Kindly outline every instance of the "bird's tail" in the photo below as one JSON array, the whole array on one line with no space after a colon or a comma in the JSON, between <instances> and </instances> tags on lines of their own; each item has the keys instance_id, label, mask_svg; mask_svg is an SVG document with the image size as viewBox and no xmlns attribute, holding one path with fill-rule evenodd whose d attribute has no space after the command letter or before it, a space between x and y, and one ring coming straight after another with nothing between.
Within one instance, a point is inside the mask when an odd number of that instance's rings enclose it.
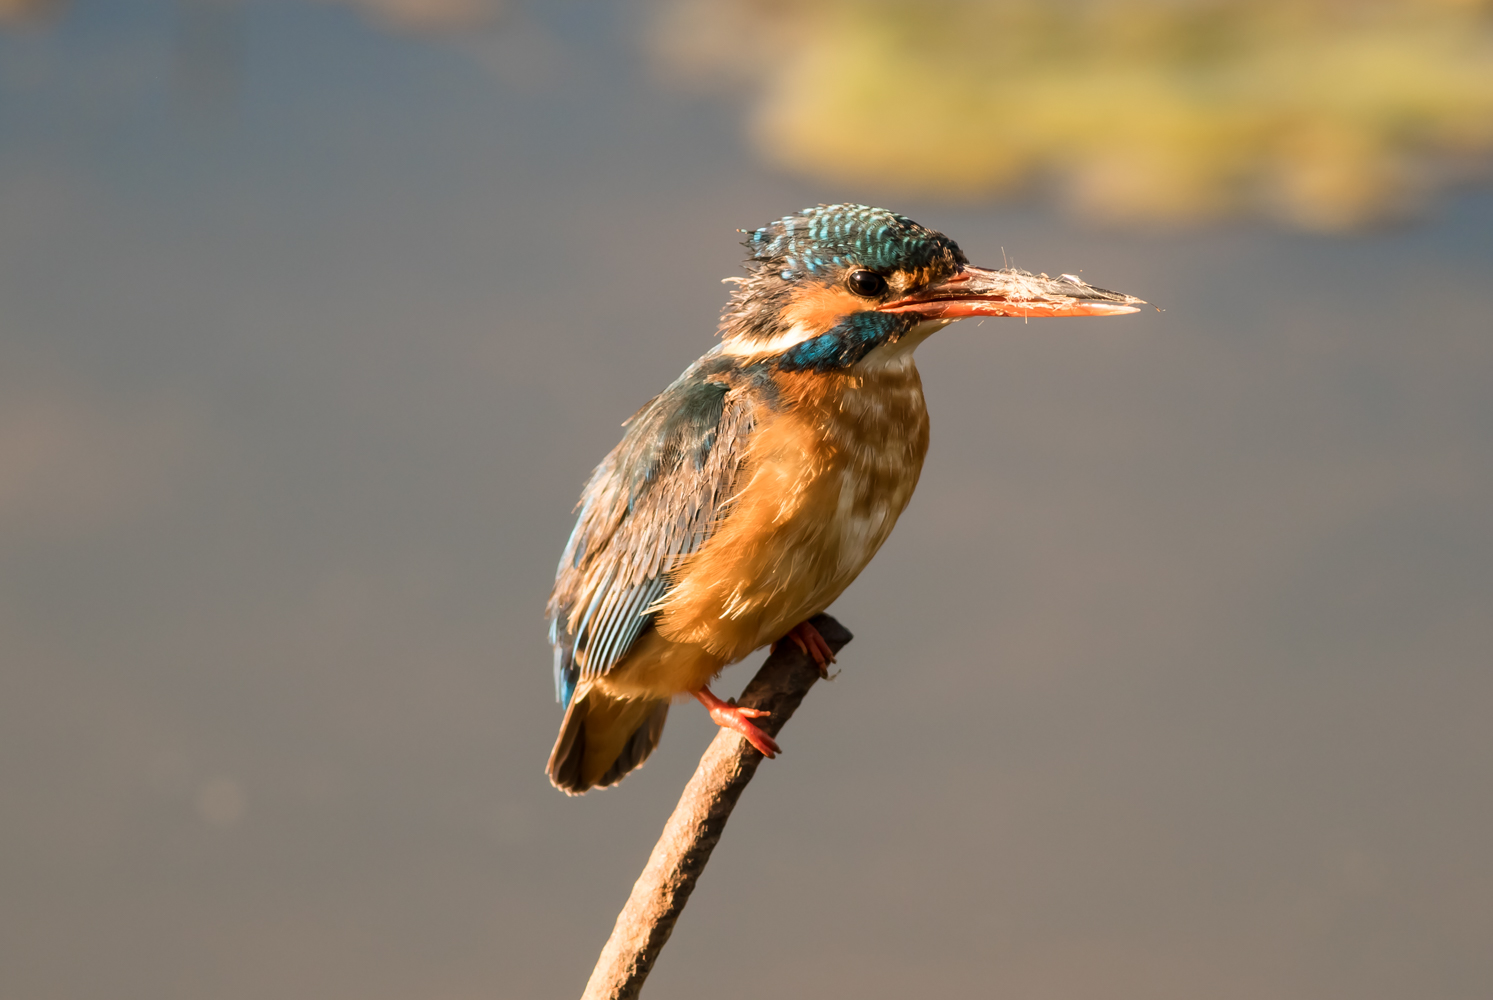
<instances>
[{"instance_id":1,"label":"bird's tail","mask_svg":"<svg viewBox=\"0 0 1493 1000\"><path fill-rule=\"evenodd\" d=\"M621 698L609 696L591 684L582 682L569 705L547 767L551 783L568 794L579 795L592 788L614 785L629 772L641 766L657 745L662 733L669 706L668 700Z\"/></svg>"}]
</instances>

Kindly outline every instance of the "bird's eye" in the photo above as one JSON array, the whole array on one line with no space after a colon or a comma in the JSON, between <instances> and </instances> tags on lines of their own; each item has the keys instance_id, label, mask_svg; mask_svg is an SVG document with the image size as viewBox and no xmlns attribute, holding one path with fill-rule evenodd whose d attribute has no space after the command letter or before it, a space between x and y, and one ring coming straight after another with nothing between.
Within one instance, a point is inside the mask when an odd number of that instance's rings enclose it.
<instances>
[{"instance_id":1,"label":"bird's eye","mask_svg":"<svg viewBox=\"0 0 1493 1000\"><path fill-rule=\"evenodd\" d=\"M853 293L866 297L875 297L881 295L887 289L887 283L884 277L870 270L859 269L850 273L847 277L847 285Z\"/></svg>"}]
</instances>

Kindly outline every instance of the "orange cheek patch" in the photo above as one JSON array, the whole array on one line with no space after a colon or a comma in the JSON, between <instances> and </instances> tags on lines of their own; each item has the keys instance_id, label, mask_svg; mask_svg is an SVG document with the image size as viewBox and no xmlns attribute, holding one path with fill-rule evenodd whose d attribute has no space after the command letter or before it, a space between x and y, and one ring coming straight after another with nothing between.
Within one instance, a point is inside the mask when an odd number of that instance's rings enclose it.
<instances>
[{"instance_id":1,"label":"orange cheek patch","mask_svg":"<svg viewBox=\"0 0 1493 1000\"><path fill-rule=\"evenodd\" d=\"M814 332L823 333L835 326L844 316L872 308L873 303L852 293L845 288L836 286L810 286L805 288L783 309L782 314L789 324L797 325Z\"/></svg>"}]
</instances>

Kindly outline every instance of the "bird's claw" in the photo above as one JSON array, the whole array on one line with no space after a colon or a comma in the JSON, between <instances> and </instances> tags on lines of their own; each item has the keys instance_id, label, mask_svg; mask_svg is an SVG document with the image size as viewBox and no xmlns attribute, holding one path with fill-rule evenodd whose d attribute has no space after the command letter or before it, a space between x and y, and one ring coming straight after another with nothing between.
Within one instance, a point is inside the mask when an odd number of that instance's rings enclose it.
<instances>
[{"instance_id":1,"label":"bird's claw","mask_svg":"<svg viewBox=\"0 0 1493 1000\"><path fill-rule=\"evenodd\" d=\"M814 662L822 679L833 679L828 669L828 665L836 662L834 651L820 633L808 620L798 624L783 637L792 641L797 648Z\"/></svg>"},{"instance_id":2,"label":"bird's claw","mask_svg":"<svg viewBox=\"0 0 1493 1000\"><path fill-rule=\"evenodd\" d=\"M745 707L718 699L707 687L695 692L695 696L707 709L712 720L719 726L737 732L765 757L773 758L782 751L774 739L749 720L754 718L771 716L769 711Z\"/></svg>"}]
</instances>

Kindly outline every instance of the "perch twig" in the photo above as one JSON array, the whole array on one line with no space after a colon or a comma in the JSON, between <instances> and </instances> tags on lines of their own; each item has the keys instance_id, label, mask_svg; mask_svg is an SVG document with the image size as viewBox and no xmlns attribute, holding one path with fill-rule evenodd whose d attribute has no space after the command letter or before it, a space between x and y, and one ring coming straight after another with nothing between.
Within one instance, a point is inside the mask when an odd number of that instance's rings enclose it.
<instances>
[{"instance_id":1,"label":"perch twig","mask_svg":"<svg viewBox=\"0 0 1493 1000\"><path fill-rule=\"evenodd\" d=\"M620 915L591 975L582 1000L630 1000L637 997L708 860L745 786L752 778L763 756L734 731L721 729L707 749L679 801ZM757 724L775 738L819 677L816 665L791 643L783 643L767 660L737 700L740 705L771 712ZM821 614L811 621L836 653L853 637L835 618Z\"/></svg>"}]
</instances>

